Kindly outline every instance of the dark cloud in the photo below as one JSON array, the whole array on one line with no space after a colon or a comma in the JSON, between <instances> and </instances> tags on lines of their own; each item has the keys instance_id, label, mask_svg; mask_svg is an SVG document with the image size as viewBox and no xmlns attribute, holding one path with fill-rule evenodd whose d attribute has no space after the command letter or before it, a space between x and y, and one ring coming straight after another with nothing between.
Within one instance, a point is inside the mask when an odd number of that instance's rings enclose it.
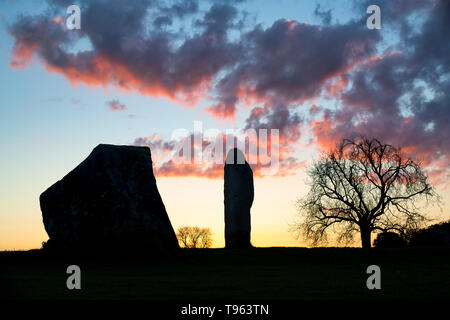
<instances>
[{"instance_id":1,"label":"dark cloud","mask_svg":"<svg viewBox=\"0 0 450 320\"><path fill-rule=\"evenodd\" d=\"M158 17L154 19L153 24L156 27L160 27L168 25L172 25L173 21L171 17L167 16L158 16Z\"/></svg>"},{"instance_id":2,"label":"dark cloud","mask_svg":"<svg viewBox=\"0 0 450 320\"><path fill-rule=\"evenodd\" d=\"M450 142L448 138L450 131L449 119L450 111L448 104L450 100L450 62L448 52L450 52L450 38L446 30L450 30L450 3L445 1L435 1L430 7L420 30L412 32L410 36L401 38L395 49L399 51L387 53L382 57L364 65L348 75L352 85L350 89L342 92L343 107L337 110L325 112L322 119L312 124L319 142L324 146L328 146L341 137L347 137L361 133L379 138L397 146L401 146L411 155L422 160L429 169L436 181L447 183L450 176L448 165L450 161ZM398 7L394 6L391 12L385 8L386 15L394 15L399 19L396 23L405 25L411 21L410 14L416 13L412 9L427 2L410 2L403 12L397 11Z\"/></svg>"},{"instance_id":3,"label":"dark cloud","mask_svg":"<svg viewBox=\"0 0 450 320\"><path fill-rule=\"evenodd\" d=\"M328 26L315 26L282 19L277 21L270 27L266 29L258 26L243 36L242 41L246 53L231 72L221 79L216 88L216 99L218 103L208 109L211 113L225 117L235 114L238 105L250 97L257 101L275 101L280 98L288 103L300 102L317 96L320 92L324 83L331 78L351 67L356 63L375 53L375 45L379 39L379 35L368 30L359 23L353 22L346 25Z\"/></svg>"},{"instance_id":4,"label":"dark cloud","mask_svg":"<svg viewBox=\"0 0 450 320\"><path fill-rule=\"evenodd\" d=\"M110 110L113 111L123 111L127 110L127 108L124 104L120 103L117 99L112 99L114 100L111 100L106 103Z\"/></svg>"},{"instance_id":5,"label":"dark cloud","mask_svg":"<svg viewBox=\"0 0 450 320\"><path fill-rule=\"evenodd\" d=\"M136 90L144 94L155 96L164 95L174 100L191 103L203 96L218 72L238 59L241 49L238 43L231 43L227 36L227 30L233 27L237 9L227 4L215 3L197 22L198 32L191 36L187 36L180 42L179 36L174 32L160 29L160 25L169 24L170 20L161 20L161 14L155 21L157 28L148 28L149 11L154 13L159 7L155 1L80 1L82 17L82 26L80 31L67 32L63 24L55 22L52 16L22 16L8 29L15 40L13 62L15 66L26 65L34 52L46 63L49 70L60 73L73 82L84 82L90 85L114 85L127 90ZM197 11L197 2L180 2L159 10L171 19ZM93 49L75 54L66 49L75 43L80 38L88 38ZM55 5L65 5L65 1L51 1Z\"/></svg>"},{"instance_id":6,"label":"dark cloud","mask_svg":"<svg viewBox=\"0 0 450 320\"><path fill-rule=\"evenodd\" d=\"M217 35L223 35L231 28L236 25L233 22L237 15L237 9L231 5L227 4L214 4L202 19L196 21L196 25L199 26L205 27L208 34Z\"/></svg>"},{"instance_id":7,"label":"dark cloud","mask_svg":"<svg viewBox=\"0 0 450 320\"><path fill-rule=\"evenodd\" d=\"M86 1L81 1L82 11L82 29L77 32L68 32L49 17L21 17L9 30L16 40L15 60L28 60L31 52L36 52L47 64L50 70L61 73L73 82L83 82L93 85L105 85L112 84L128 90L137 90L142 93L154 96L163 95L189 104L206 95L214 98L218 102L207 109L216 117L234 117L238 106L246 101L244 95L259 100L279 96L289 102L307 99L316 95L324 81L372 53L379 36L356 23L333 26L314 26L281 19L267 29L257 26L248 32L242 33L239 40L230 40L228 31L235 30L241 31L242 21L237 9L231 4L217 1L199 18L195 20L196 33L181 40L173 32L160 29L164 25L170 25L173 18L199 11L197 2L191 1L162 6L160 2L150 1L125 2L121 1ZM92 44L92 50L71 54L66 48L81 37L87 37ZM154 20L155 29L148 28L148 14L159 8L160 15ZM56 4L66 3L62 1L52 1ZM19 55L22 46L24 53Z\"/></svg>"},{"instance_id":8,"label":"dark cloud","mask_svg":"<svg viewBox=\"0 0 450 320\"><path fill-rule=\"evenodd\" d=\"M332 17L331 9L327 10L321 10L321 5L319 4L317 4L313 14L321 19L323 24L326 25L330 25Z\"/></svg>"},{"instance_id":9,"label":"dark cloud","mask_svg":"<svg viewBox=\"0 0 450 320\"><path fill-rule=\"evenodd\" d=\"M317 5L313 13L323 21L320 26L280 18L268 27L257 25L242 27L247 22L235 2L211 1L205 11L201 11L197 1L85 1L79 1L82 8L82 30L69 32L49 13L36 16L20 16L9 30L15 41L11 65L24 68L35 54L46 64L47 70L61 74L73 83L82 82L89 85L114 86L152 96L165 96L175 101L190 105L205 97L214 101L206 110L217 118L233 118L241 107L252 107L244 128L280 129L282 150L285 161L294 167L295 159L289 158L303 130L311 127L320 146L330 146L339 138L364 133L403 146L408 151L424 158L428 166L445 177L450 155L449 134L450 50L450 5L449 1L423 0L378 1L382 16L382 30L368 30L365 25L366 9L371 1L356 1L355 6L361 13L361 19L339 24L332 24L332 12ZM334 108L309 107L313 121L303 118L298 108L319 97L332 100ZM88 38L93 48L73 54L69 49L81 38ZM62 0L49 1L60 11L70 2ZM188 23L189 33L184 28L184 22ZM393 37L391 30L398 31Z\"/></svg>"},{"instance_id":10,"label":"dark cloud","mask_svg":"<svg viewBox=\"0 0 450 320\"><path fill-rule=\"evenodd\" d=\"M161 11L166 13L172 16L183 17L183 16L195 13L198 11L198 2L194 0L178 0L168 7L163 7Z\"/></svg>"}]
</instances>

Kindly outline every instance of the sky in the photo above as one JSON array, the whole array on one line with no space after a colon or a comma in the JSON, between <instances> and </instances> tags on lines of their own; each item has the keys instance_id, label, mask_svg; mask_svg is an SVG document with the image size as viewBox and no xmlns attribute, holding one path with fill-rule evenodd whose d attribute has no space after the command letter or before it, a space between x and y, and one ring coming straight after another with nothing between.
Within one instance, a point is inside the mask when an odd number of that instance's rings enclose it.
<instances>
[{"instance_id":1,"label":"sky","mask_svg":"<svg viewBox=\"0 0 450 320\"><path fill-rule=\"evenodd\" d=\"M229 129L279 129L279 165L275 173L265 174L261 163L253 165L255 180L255 199L251 210L252 224L252 243L256 246L304 246L308 244L289 231L296 218L295 201L308 192L306 170L319 155L341 139L364 134L399 147L422 163L442 199L441 206L425 209L436 221L450 219L449 182L450 143L449 139L450 93L450 3L437 0L361 1L237 0L231 1L159 0L124 1L0 0L0 189L0 250L37 249L47 238L39 206L39 195L81 162L99 143L145 145L151 148L158 188L173 226L194 225L211 228L215 247L224 246L223 187L223 166L204 163L177 164L169 158L179 140L171 135L180 128L194 135L195 124L200 122L203 130L216 129L223 134ZM77 4L81 10L81 30L69 30L65 24L67 6ZM381 9L381 29L368 29L366 7L376 3Z\"/></svg>"}]
</instances>

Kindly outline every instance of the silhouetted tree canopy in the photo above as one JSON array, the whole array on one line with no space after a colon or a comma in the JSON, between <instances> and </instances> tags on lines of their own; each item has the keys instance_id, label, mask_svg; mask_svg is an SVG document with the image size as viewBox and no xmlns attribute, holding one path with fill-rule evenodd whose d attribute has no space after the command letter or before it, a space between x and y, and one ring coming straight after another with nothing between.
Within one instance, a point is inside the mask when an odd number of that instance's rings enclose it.
<instances>
[{"instance_id":1,"label":"silhouetted tree canopy","mask_svg":"<svg viewBox=\"0 0 450 320\"><path fill-rule=\"evenodd\" d=\"M419 212L418 203L427 204L430 199L437 196L426 175L419 163L405 156L399 149L388 144L384 144L377 140L362 137L354 140L345 139L334 149L323 154L308 171L310 190L306 196L298 200L297 207L300 218L300 222L293 228L315 245L326 240L328 231L331 229L338 234L338 241L346 240L351 241L355 233L360 233L362 247L367 248L371 247L371 233L375 231L383 232L394 231L402 234L409 229L417 229L427 218Z\"/></svg>"},{"instance_id":2,"label":"silhouetted tree canopy","mask_svg":"<svg viewBox=\"0 0 450 320\"><path fill-rule=\"evenodd\" d=\"M409 244L412 246L450 246L450 221L447 221L429 226L429 227L418 230L411 233L410 238Z\"/></svg>"},{"instance_id":3,"label":"silhouetted tree canopy","mask_svg":"<svg viewBox=\"0 0 450 320\"><path fill-rule=\"evenodd\" d=\"M182 248L207 248L211 247L212 243L212 237L211 239L212 233L210 228L201 228L197 226L183 226L177 229L177 236L179 243Z\"/></svg>"},{"instance_id":4,"label":"silhouetted tree canopy","mask_svg":"<svg viewBox=\"0 0 450 320\"><path fill-rule=\"evenodd\" d=\"M373 243L374 247L381 248L389 248L406 247L407 245L407 241L404 236L401 235L395 232L383 232L378 234Z\"/></svg>"}]
</instances>

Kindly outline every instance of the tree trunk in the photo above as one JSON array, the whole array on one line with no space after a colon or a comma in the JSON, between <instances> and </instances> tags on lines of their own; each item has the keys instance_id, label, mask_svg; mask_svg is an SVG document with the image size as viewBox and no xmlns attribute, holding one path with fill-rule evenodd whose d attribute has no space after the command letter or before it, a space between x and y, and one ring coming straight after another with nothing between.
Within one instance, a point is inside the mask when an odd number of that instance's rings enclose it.
<instances>
[{"instance_id":1,"label":"tree trunk","mask_svg":"<svg viewBox=\"0 0 450 320\"><path fill-rule=\"evenodd\" d=\"M369 227L361 226L360 225L361 238L362 244L362 248L371 248L371 231Z\"/></svg>"}]
</instances>

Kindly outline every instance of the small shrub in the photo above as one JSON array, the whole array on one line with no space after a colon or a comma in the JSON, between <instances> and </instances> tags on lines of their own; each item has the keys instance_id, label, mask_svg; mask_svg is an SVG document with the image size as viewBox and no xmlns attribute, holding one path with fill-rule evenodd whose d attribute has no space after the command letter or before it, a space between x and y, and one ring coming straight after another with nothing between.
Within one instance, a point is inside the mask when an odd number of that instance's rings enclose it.
<instances>
[{"instance_id":1,"label":"small shrub","mask_svg":"<svg viewBox=\"0 0 450 320\"><path fill-rule=\"evenodd\" d=\"M178 228L176 236L177 236L179 243L182 248L210 248L212 244L212 233L210 228L202 228L195 226L183 226Z\"/></svg>"},{"instance_id":2,"label":"small shrub","mask_svg":"<svg viewBox=\"0 0 450 320\"><path fill-rule=\"evenodd\" d=\"M408 244L407 243L406 239L397 233L393 232L385 232L378 234L375 240L374 241L374 247L381 248L393 248L404 247Z\"/></svg>"}]
</instances>

